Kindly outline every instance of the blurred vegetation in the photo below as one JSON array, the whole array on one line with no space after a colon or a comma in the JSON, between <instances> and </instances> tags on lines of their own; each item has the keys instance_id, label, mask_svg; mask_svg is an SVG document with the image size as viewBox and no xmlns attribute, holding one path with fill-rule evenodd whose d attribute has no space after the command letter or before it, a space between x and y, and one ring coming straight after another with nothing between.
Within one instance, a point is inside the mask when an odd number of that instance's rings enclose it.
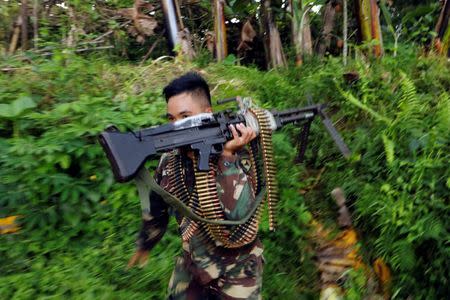
<instances>
[{"instance_id":1,"label":"blurred vegetation","mask_svg":"<svg viewBox=\"0 0 450 300\"><path fill-rule=\"evenodd\" d=\"M115 183L107 161L96 139L97 134L111 123L124 130L164 123L165 103L160 91L171 79L190 70L199 71L209 81L214 100L239 95L253 97L261 107L280 109L327 102L332 119L353 152L349 160L343 159L319 120L314 122L304 163L295 165L297 128L286 128L274 136L281 199L278 231L270 233L265 219L261 229L266 261L263 289L264 299L316 299L320 292L319 273L314 262L314 244L311 240L311 220L317 220L336 230L337 207L329 195L333 187L342 186L346 193L360 239L364 261L369 265L377 258L382 258L393 271L391 294L393 299L444 299L450 294L448 276L450 269L449 201L450 177L450 62L425 51L436 34L433 27L440 8L436 1L394 1L382 13L392 17L383 21L385 56L378 59L363 54L367 45L357 45L350 40L351 55L345 68L338 57L305 57L302 67L295 67L291 46L286 46L290 67L278 70L262 71L249 64L264 65L262 40L258 40L247 58L231 54L220 64L212 62L212 55L202 48L204 41L197 39L193 46L200 52L192 64L181 58L157 58L167 53L164 42L157 44L151 56L142 58L163 33L162 26L140 44L123 28L124 21L110 11L133 6L132 0L96 1L65 1L74 11L72 16L60 5L63 1L49 1L48 11L42 11L37 49L6 55L14 22L20 10L19 1L3 1L0 5L0 218L18 215L21 228L17 233L0 235L0 294L2 299L115 299L140 298L163 299L176 255L181 251L176 223L172 219L169 231L152 253L147 267L127 270L125 265L134 251L134 241L141 222L139 201L134 185ZM85 31L78 34L77 45L90 45L100 37L103 45L114 46L104 51L77 52L66 44L72 24ZM365 273L352 271L348 275L346 299L365 298ZM228 1L227 18L256 14L259 5L252 1ZM211 18L185 18L194 35L213 26ZM285 10L275 11L283 42L288 40L290 18ZM183 8L183 15L208 15L210 1L200 1L196 8ZM229 23L230 48L238 45L239 25ZM317 38L322 21L319 15L311 17L312 35ZM162 24L162 14L159 9L153 17ZM233 107L228 104L214 108L218 110ZM353 31L356 25L350 20L348 30ZM280 6L284 1L272 1Z\"/></svg>"},{"instance_id":2,"label":"blurred vegetation","mask_svg":"<svg viewBox=\"0 0 450 300\"><path fill-rule=\"evenodd\" d=\"M140 67L124 63L112 64L102 57L85 57L56 52L50 60L35 61L30 69L17 63L18 71L0 76L0 102L4 105L24 106L14 114L0 115L0 195L1 217L19 214L22 228L18 234L0 236L0 263L3 267L0 294L7 298L23 299L50 296L81 298L108 298L147 297L158 299L163 297L179 244L175 225L152 253L149 265L143 269L125 270L126 262L134 250L133 241L140 224L139 202L132 184L115 184L109 167L95 136L110 123L117 124L122 130L162 123L165 104L160 91L168 80L191 69L199 70L210 82L214 99L237 95L250 95L264 107L285 108L306 105L308 99L318 102L328 102L335 122L353 151L352 160L344 161L319 122L314 124L305 163L294 167L296 129L287 129L274 136L281 189L280 229L273 234L263 225L262 234L267 262L264 281L264 296L269 299L296 299L300 296L315 298L319 289L311 244L308 240L309 221L313 218L329 221L336 215L329 193L335 186L342 186L348 194L368 261L381 256L391 267L394 274L394 293L397 297L438 298L446 294L449 257L448 236L449 142L450 78L447 62L439 58L417 56L412 50L406 51L397 59L386 57L374 65L353 61L345 71L337 59L310 62L299 69L289 69L277 72L263 72L247 67L223 64L209 64L201 68L196 65L159 61ZM342 77L347 70L358 71L360 79L349 84ZM322 168L326 168L316 185L314 175Z\"/></svg>"}]
</instances>

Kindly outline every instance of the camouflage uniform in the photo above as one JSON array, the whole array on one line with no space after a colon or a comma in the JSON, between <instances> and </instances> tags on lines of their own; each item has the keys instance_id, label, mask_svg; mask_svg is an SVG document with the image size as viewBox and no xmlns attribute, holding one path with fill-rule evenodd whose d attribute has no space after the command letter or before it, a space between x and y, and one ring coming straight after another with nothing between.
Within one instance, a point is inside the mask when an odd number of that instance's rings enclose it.
<instances>
[{"instance_id":1,"label":"camouflage uniform","mask_svg":"<svg viewBox=\"0 0 450 300\"><path fill-rule=\"evenodd\" d=\"M169 285L169 299L261 299L261 291L263 264L263 247L258 237L251 243L238 249L228 249L215 245L213 241L202 239L196 233L187 241L183 241L183 254L177 258L175 267ZM216 178L219 199L224 211L226 219L233 220L241 219L251 209L255 199L252 182L254 175L251 171L247 152L242 152L232 158L219 157ZM168 217L172 210L157 194L153 193L149 196L151 200L150 214L144 216L142 229L137 242L138 248L142 250L151 250L164 234L167 227ZM190 193L194 190L195 183L194 171L192 161L184 154L177 154L182 156L185 183ZM155 173L156 181L166 190L170 190L169 177L166 170L168 157L163 157ZM179 226L182 218L174 211Z\"/></svg>"}]
</instances>

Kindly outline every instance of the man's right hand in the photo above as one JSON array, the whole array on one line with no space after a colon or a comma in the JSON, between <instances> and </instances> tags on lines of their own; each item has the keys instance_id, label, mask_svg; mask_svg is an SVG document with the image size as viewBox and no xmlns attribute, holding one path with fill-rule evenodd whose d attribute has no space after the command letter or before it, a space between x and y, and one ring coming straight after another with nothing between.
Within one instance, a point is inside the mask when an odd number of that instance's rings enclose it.
<instances>
[{"instance_id":1,"label":"man's right hand","mask_svg":"<svg viewBox=\"0 0 450 300\"><path fill-rule=\"evenodd\" d=\"M128 263L127 268L128 269L136 265L141 268L145 266L146 265L148 261L149 251L145 250L137 250L133 256L131 258Z\"/></svg>"}]
</instances>

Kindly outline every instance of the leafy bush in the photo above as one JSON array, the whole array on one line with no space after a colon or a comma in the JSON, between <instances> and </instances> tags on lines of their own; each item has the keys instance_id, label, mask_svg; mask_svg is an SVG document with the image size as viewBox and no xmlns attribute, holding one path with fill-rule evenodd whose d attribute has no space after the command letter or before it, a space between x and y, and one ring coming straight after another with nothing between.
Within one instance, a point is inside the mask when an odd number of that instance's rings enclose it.
<instances>
[{"instance_id":1,"label":"leafy bush","mask_svg":"<svg viewBox=\"0 0 450 300\"><path fill-rule=\"evenodd\" d=\"M343 172L340 179L344 178L348 190L356 199L354 203L359 225L368 234L367 247L373 249L372 256L380 256L388 262L396 273L397 295L404 296L414 289L419 297L428 298L446 294L447 278L449 253L446 246L449 224L447 219L442 217L449 213L446 201L449 186L447 182L450 174L446 164L449 159L449 145L448 134L450 99L448 93L442 89L435 99L432 94L419 93L413 80L401 71L398 76L398 84L390 98L390 102L382 101L385 106L385 115L369 130L365 130L363 142L353 149L362 156L351 172ZM380 94L373 91L361 91L366 95ZM343 93L347 100L351 94Z\"/></svg>"},{"instance_id":2,"label":"leafy bush","mask_svg":"<svg viewBox=\"0 0 450 300\"><path fill-rule=\"evenodd\" d=\"M248 86L265 107L288 107L304 105L312 98L314 102L328 102L331 111L337 111L333 118L353 152L352 157L348 163L341 159L336 147L318 122L313 124L311 139L305 164L310 171L326 168L315 190L306 195L306 203L312 214L326 220L336 216L334 203L329 200L328 194L335 186L342 186L348 195L354 215L356 226L360 229L368 261L381 256L390 266L394 274L393 295L402 299L410 295L420 298L441 298L448 294L448 280L445 274L450 270L449 261L448 241L450 225L447 216L449 212L448 200L450 171L447 166L450 159L450 137L448 133L450 110L449 93L450 79L447 62L438 58L417 57L410 49L400 58L387 57L371 64L353 61L348 70L357 73L359 78L356 82L347 82L341 78L347 70L343 70L338 60L330 59L323 63L308 64L299 69L292 69L278 73L272 71L258 76L256 71L240 69L236 72L220 69L220 74L230 74L229 81L240 82L242 86ZM307 182L312 178L302 178Z\"/></svg>"},{"instance_id":3,"label":"leafy bush","mask_svg":"<svg viewBox=\"0 0 450 300\"><path fill-rule=\"evenodd\" d=\"M64 53L56 53L51 60L36 61L31 69L23 68L12 74L0 74L0 105L11 105L29 98L36 106L28 105L19 113L0 117L0 216L21 215L22 229L18 234L0 236L0 263L3 267L0 294L8 298L24 299L49 296L80 298L163 298L175 256L181 248L174 221L166 237L152 252L149 264L145 269L124 270L126 262L133 252L133 239L139 227L140 210L135 189L131 184L115 184L108 164L95 137L107 125L113 123L123 130L162 123L165 105L160 89L172 78L193 68L203 73L210 83L215 100L236 95L250 95L263 107L287 108L315 102L328 102L331 115L354 154L348 162L343 159L318 120L314 122L304 165L294 165L296 129L287 128L274 136L281 196L278 232L269 233L265 224L261 230L267 260L264 281L264 297L272 299L296 299L300 296L315 298L319 289L318 276L312 258L314 254L308 241L309 221L314 217L332 225L335 217L335 207L328 194L335 186L342 186L348 195L367 260L381 256L393 269L394 293L397 297L438 298L446 295L449 256L448 245L448 194L450 174L446 165L449 160L448 117L450 112L448 63L432 58L417 57L413 52L399 52L404 55L395 59L386 58L376 63L353 61L345 71L336 59L306 62L300 69L265 72L250 68L201 62L202 69L193 65L168 62L153 62L141 67L124 64L112 64L99 57L83 58ZM359 80L348 84L342 77L348 71L358 72ZM21 62L8 62L20 67ZM307 174L320 174L313 178Z\"/></svg>"},{"instance_id":4,"label":"leafy bush","mask_svg":"<svg viewBox=\"0 0 450 300\"><path fill-rule=\"evenodd\" d=\"M1 119L0 194L1 217L9 215L21 215L22 229L17 235L2 236L0 263L5 267L0 293L6 297L25 298L54 295L60 297L84 298L137 297L163 298L172 268L173 257L179 252L180 246L174 224L162 242L152 253L149 269L125 271L125 265L134 248L133 241L140 224L139 202L134 187L130 184L115 184L110 168L95 136L109 124L115 124L122 130L153 125L164 121L165 102L161 96L161 87L172 77L187 71L191 66L172 70L173 63L161 63L159 72L151 71L152 65L140 68L117 65L108 66L103 59L90 60L66 54L57 54L52 60L40 62L31 70L1 77L0 81L11 83L2 86L1 101L7 105L25 97L37 105L35 109ZM287 295L294 295L298 280L294 281L303 254L296 259L288 275L282 264L270 264L265 272L279 272L278 282ZM299 206L294 192L283 191L289 212L305 224L309 220L305 205ZM298 246L283 257L288 258L304 246L304 230L297 227ZM284 143L281 151L285 157L292 157L293 152L289 143ZM286 239L289 233L280 231L278 236L273 237L277 243ZM297 185L295 178L290 178L290 183L285 183L286 188ZM267 293L277 295L277 291L268 289ZM285 160L283 170L290 167ZM273 251L283 251L276 246Z\"/></svg>"}]
</instances>

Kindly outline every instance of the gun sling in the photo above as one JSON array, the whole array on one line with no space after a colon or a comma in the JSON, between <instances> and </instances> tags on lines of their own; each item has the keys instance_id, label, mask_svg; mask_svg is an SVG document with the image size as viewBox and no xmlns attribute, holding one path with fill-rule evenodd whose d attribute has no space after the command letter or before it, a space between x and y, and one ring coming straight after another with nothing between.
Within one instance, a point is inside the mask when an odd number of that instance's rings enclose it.
<instances>
[{"instance_id":1,"label":"gun sling","mask_svg":"<svg viewBox=\"0 0 450 300\"><path fill-rule=\"evenodd\" d=\"M204 218L194 213L191 209L175 196L166 191L156 182L147 169L143 165L139 170L135 178L135 182L137 187L140 199L142 211L145 213L150 213L150 205L149 196L151 191L157 192L166 203L179 211L184 216L195 221L215 225L240 225L245 223L255 212L261 203L266 191L263 187L260 192L256 197L254 206L241 220L213 220Z\"/></svg>"}]
</instances>

